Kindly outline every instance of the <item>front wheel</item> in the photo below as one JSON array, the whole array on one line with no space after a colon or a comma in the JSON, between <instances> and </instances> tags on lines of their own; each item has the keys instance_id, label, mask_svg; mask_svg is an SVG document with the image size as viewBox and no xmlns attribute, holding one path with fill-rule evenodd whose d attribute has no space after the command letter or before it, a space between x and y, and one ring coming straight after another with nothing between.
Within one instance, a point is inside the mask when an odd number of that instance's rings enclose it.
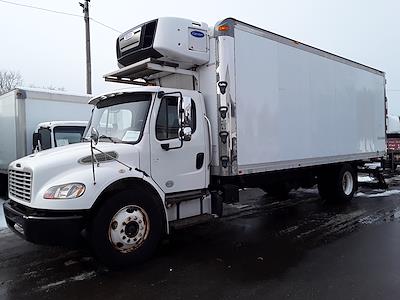
<instances>
[{"instance_id":1,"label":"front wheel","mask_svg":"<svg viewBox=\"0 0 400 300\"><path fill-rule=\"evenodd\" d=\"M164 226L163 222L164 218L161 206L157 204L158 199L140 190L127 190L119 193L105 200L103 205L93 219L91 224L89 240L95 255L106 265L113 268L119 268L141 262L150 257L155 251L162 236Z\"/></svg>"}]
</instances>

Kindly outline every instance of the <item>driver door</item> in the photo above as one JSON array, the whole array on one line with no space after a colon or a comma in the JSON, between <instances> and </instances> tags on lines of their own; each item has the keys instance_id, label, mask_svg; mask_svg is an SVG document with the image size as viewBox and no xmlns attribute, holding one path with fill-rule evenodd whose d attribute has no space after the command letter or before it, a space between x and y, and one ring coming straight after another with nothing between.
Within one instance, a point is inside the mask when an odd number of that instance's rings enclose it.
<instances>
[{"instance_id":1,"label":"driver door","mask_svg":"<svg viewBox=\"0 0 400 300\"><path fill-rule=\"evenodd\" d=\"M198 105L199 98L195 99L192 98L192 120L191 124L192 132L192 136L190 141L184 141L181 148L165 150L161 146L168 143L170 147L178 147L182 144L178 136L179 125L178 118L178 97L174 96L166 96L160 99L157 98L152 114L150 130L151 162L151 175L153 179L165 193L172 193L202 189L206 187L206 170L207 170L205 153L206 149L205 142L205 134L202 119L203 117L202 106Z\"/></svg>"}]
</instances>

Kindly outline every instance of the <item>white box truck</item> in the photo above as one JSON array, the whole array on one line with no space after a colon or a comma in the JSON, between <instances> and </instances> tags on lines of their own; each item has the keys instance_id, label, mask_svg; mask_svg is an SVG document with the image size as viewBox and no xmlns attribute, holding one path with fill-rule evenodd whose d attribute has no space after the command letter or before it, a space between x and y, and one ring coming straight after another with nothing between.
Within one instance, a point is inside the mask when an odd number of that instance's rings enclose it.
<instances>
[{"instance_id":1,"label":"white box truck","mask_svg":"<svg viewBox=\"0 0 400 300\"><path fill-rule=\"evenodd\" d=\"M117 56L120 69L104 76L106 80L136 84L136 87L102 94L91 99L94 111L86 133L87 142L44 151L12 162L9 167L10 185L15 186L16 193L10 192L10 200L3 205L8 226L26 239L35 243L61 243L75 239L84 233L97 256L107 265L120 267L150 257L162 236L168 233L171 226L194 223L222 213L222 203L238 201L238 188L259 187L272 194L281 195L290 188L318 185L321 197L331 201L349 201L357 188L357 169L365 160L382 157L385 153L385 76L381 71L230 18L209 27L204 23L178 18L160 18L134 27L117 38ZM24 191L26 196L20 197L18 191Z\"/></svg>"},{"instance_id":2,"label":"white box truck","mask_svg":"<svg viewBox=\"0 0 400 300\"><path fill-rule=\"evenodd\" d=\"M50 121L48 122L43 122L38 124L33 134L33 140L32 142L33 152L35 152L57 147L63 146L75 143L81 142L84 133L87 125L89 121Z\"/></svg>"},{"instance_id":3,"label":"white box truck","mask_svg":"<svg viewBox=\"0 0 400 300\"><path fill-rule=\"evenodd\" d=\"M0 190L4 190L7 185L7 173L9 163L19 158L23 157L32 153L34 149L45 149L66 143L66 138L70 137L70 142L75 142L71 135L73 133L82 135L89 119L92 107L87 103L91 96L72 94L60 91L54 91L32 88L17 88L0 96L0 127L2 144L0 148ZM56 120L58 122L43 123L41 122ZM74 122L66 121L67 120L75 120ZM61 141L57 144L57 138ZM64 141L60 140L64 136ZM83 122L75 122L81 120Z\"/></svg>"}]
</instances>

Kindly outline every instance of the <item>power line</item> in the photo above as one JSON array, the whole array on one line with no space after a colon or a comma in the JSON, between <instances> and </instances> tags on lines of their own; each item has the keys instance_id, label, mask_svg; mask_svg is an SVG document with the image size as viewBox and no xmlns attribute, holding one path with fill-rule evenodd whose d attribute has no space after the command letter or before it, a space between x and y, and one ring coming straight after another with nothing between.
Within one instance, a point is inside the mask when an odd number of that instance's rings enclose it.
<instances>
[{"instance_id":1,"label":"power line","mask_svg":"<svg viewBox=\"0 0 400 300\"><path fill-rule=\"evenodd\" d=\"M0 2L17 6L39 10L47 12L60 14L70 16L82 18L82 16L80 15L75 14L61 11L58 11L50 9L40 7L29 5L18 3L13 2L4 0L0 0ZM101 25L118 33L120 33L122 32L118 30L99 21L92 18L89 18L93 21Z\"/></svg>"},{"instance_id":2,"label":"power line","mask_svg":"<svg viewBox=\"0 0 400 300\"><path fill-rule=\"evenodd\" d=\"M92 18L91 16L90 19L96 23L97 23L116 32L118 33L122 33L122 32L105 24Z\"/></svg>"},{"instance_id":3,"label":"power line","mask_svg":"<svg viewBox=\"0 0 400 300\"><path fill-rule=\"evenodd\" d=\"M18 6L35 9L38 10L49 12L66 15L82 18L82 16L75 14L59 11L43 8L29 5L17 3L9 1L4 0L0 0L0 2L1 2Z\"/></svg>"}]
</instances>

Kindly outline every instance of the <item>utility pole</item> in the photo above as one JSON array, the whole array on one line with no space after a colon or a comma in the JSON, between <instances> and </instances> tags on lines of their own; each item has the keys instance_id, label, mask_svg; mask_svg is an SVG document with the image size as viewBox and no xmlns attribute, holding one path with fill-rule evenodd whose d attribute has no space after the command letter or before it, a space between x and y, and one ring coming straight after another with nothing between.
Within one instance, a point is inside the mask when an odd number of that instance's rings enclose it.
<instances>
[{"instance_id":1,"label":"utility pole","mask_svg":"<svg viewBox=\"0 0 400 300\"><path fill-rule=\"evenodd\" d=\"M86 86L87 94L92 94L91 77L91 60L90 43L90 39L89 10L89 4L90 0L85 0L84 3L79 3L80 5L83 9L85 25L86 37Z\"/></svg>"}]
</instances>

